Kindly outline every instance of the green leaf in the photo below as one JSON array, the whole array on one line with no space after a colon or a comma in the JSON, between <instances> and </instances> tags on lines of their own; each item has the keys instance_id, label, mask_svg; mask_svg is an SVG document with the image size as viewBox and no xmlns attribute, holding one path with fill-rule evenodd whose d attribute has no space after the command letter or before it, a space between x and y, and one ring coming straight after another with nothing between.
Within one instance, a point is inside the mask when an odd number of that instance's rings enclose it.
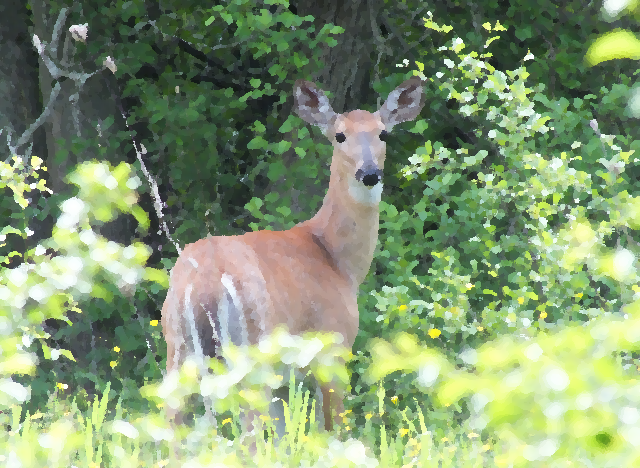
<instances>
[{"instance_id":1,"label":"green leaf","mask_svg":"<svg viewBox=\"0 0 640 468\"><path fill-rule=\"evenodd\" d=\"M596 65L604 61L615 59L626 58L636 59L640 58L640 42L632 32L625 30L615 30L600 37L589 47L585 59L590 66Z\"/></svg>"},{"instance_id":2,"label":"green leaf","mask_svg":"<svg viewBox=\"0 0 640 468\"><path fill-rule=\"evenodd\" d=\"M249 149L259 149L266 148L266 147L268 143L260 136L253 138L247 145L248 150Z\"/></svg>"},{"instance_id":3,"label":"green leaf","mask_svg":"<svg viewBox=\"0 0 640 468\"><path fill-rule=\"evenodd\" d=\"M275 161L270 164L267 175L271 181L276 181L280 179L282 175L286 172L286 168L281 161Z\"/></svg>"}]
</instances>

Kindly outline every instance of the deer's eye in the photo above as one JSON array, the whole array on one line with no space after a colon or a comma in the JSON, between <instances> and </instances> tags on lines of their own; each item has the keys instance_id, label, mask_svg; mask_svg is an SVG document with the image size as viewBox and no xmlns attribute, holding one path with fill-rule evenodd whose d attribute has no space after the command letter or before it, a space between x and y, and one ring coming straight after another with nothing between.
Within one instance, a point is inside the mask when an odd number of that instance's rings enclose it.
<instances>
[{"instance_id":1,"label":"deer's eye","mask_svg":"<svg viewBox=\"0 0 640 468\"><path fill-rule=\"evenodd\" d=\"M346 136L343 134L345 133L337 133L335 137L337 142L339 143L343 143L346 139Z\"/></svg>"},{"instance_id":2,"label":"deer's eye","mask_svg":"<svg viewBox=\"0 0 640 468\"><path fill-rule=\"evenodd\" d=\"M382 130L380 133L379 138L381 141L386 142L388 137L388 133L386 130Z\"/></svg>"}]
</instances>

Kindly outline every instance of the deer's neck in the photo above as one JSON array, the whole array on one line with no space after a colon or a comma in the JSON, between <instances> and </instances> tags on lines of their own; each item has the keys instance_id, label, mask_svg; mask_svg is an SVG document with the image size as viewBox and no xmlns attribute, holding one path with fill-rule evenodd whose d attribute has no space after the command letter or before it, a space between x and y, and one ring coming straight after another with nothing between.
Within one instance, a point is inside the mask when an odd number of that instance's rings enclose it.
<instances>
[{"instance_id":1,"label":"deer's neck","mask_svg":"<svg viewBox=\"0 0 640 468\"><path fill-rule=\"evenodd\" d=\"M330 256L340 272L349 279L354 288L358 287L366 276L370 268L378 237L379 221L379 203L359 203L350 195L347 180L332 177L329 188L321 208L313 218L299 225L309 230L310 234L315 236L315 242L319 241Z\"/></svg>"}]
</instances>

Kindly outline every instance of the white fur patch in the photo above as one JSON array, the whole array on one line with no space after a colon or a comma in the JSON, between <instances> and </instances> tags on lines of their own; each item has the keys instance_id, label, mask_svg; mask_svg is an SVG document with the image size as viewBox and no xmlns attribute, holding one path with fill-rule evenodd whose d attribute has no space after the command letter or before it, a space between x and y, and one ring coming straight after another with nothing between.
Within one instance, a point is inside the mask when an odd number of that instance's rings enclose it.
<instances>
[{"instance_id":1,"label":"white fur patch","mask_svg":"<svg viewBox=\"0 0 640 468\"><path fill-rule=\"evenodd\" d=\"M227 292L221 302L225 303L224 311L221 303L219 316L220 320L220 325L223 343L225 342L225 333L227 342L233 337L237 340L239 331L240 337L240 345L248 345L249 343L246 319L240 298L233 283L233 278L226 273L221 276L221 282ZM233 304L233 309L227 299L227 294L231 297ZM233 316L230 315L230 311L233 311ZM223 327L223 319L225 323Z\"/></svg>"},{"instance_id":2,"label":"white fur patch","mask_svg":"<svg viewBox=\"0 0 640 468\"><path fill-rule=\"evenodd\" d=\"M200 362L203 358L203 350L200 342L198 333L197 328L195 322L194 310L191 301L191 296L193 285L189 284L185 290L184 307L185 312L187 319L190 331L190 335L192 342L194 352ZM189 345L187 342L187 346Z\"/></svg>"},{"instance_id":3,"label":"white fur patch","mask_svg":"<svg viewBox=\"0 0 640 468\"><path fill-rule=\"evenodd\" d=\"M383 186L382 181L370 188L366 186L361 182L359 182L354 178L349 177L348 182L349 194L356 202L367 205L377 205L381 200Z\"/></svg>"}]
</instances>

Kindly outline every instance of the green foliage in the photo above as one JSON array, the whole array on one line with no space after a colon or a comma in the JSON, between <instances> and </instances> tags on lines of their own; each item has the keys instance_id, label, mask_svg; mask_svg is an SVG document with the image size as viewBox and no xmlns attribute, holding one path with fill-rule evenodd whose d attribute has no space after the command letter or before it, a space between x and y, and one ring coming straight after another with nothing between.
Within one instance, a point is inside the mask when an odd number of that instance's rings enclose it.
<instances>
[{"instance_id":1,"label":"green foliage","mask_svg":"<svg viewBox=\"0 0 640 468\"><path fill-rule=\"evenodd\" d=\"M0 371L9 390L0 393L0 405L5 406L29 400L30 389L20 384L31 382L38 393L52 391L55 384L50 375L39 382L44 386L39 389L36 381L25 378L8 379L12 375L34 375L37 359L32 346L35 339L40 345L41 358L55 361L62 355L64 360L76 361L71 352L63 347L51 348L44 339L51 337L43 328L45 320L59 319L71 324L67 313L81 314L77 300L86 296L103 297L110 292L103 284L116 284L122 288L131 288L144 279L166 278L164 273L141 267L149 255L145 244L137 243L124 247L106 239L93 230L91 222L112 220L116 212L130 213L144 225L148 222L145 213L136 206L138 179L130 176L131 167L123 163L113 169L107 163L83 163L69 178L79 186L78 196L71 197L62 204L60 216L53 231L53 236L24 255L22 264L15 268L3 270L0 279L0 317L5 331L3 335ZM30 184L20 158L14 157L14 166L4 166L3 181L14 191L16 203L23 208L27 206L23 193L30 188L47 189L41 184ZM40 168L41 160L33 157L32 166L25 170L28 176ZM28 235L10 226L3 226L3 231ZM47 366L46 360L37 367L40 375Z\"/></svg>"},{"instance_id":2,"label":"green foliage","mask_svg":"<svg viewBox=\"0 0 640 468\"><path fill-rule=\"evenodd\" d=\"M628 380L613 355L622 352L626 363L637 348L637 337L615 335L635 326L633 307L639 278L634 263L637 253L631 230L637 229L637 198L629 195L630 181L622 177L625 167L638 161L614 142L616 137L589 130L590 115L577 99L573 111L566 100L553 101L543 94L543 87L528 89L526 68L504 73L496 70L475 53L463 54L464 43L458 37L444 50L448 74L440 73L431 79L446 98L459 101L458 113L479 123L475 134L491 140L495 153L489 159L486 151L451 150L430 141L417 151L400 173L407 180L424 183L423 195L408 212L382 205L379 261L384 262L388 286L372 293L364 308L375 302L378 313L366 315L372 335L389 340L402 330L416 338L395 338L399 352L375 343L368 354L359 354L355 370L369 369L371 384L383 376L386 393L401 402L400 408L431 407L433 399L414 401L415 385L432 388L439 402L428 415L436 415L451 404L461 403L467 427L484 429L488 421L507 445L506 463L562 458L572 452L591 457L635 458L632 430L621 416L631 406L638 384ZM614 383L620 390L615 402L565 408L576 413L565 426L557 421L563 417L547 409L553 400L569 401ZM478 373L452 372L449 363L420 351L415 339L441 349L451 359ZM355 379L355 390L363 393L355 401L358 413L375 405L377 388ZM551 371L552 388L560 374L552 369L562 369L568 383L550 393L540 392L538 383ZM602 327L610 331L608 345L587 336ZM464 359L480 340L494 340L478 350L478 359ZM399 413L379 421L391 427L403 427ZM513 336L534 337L551 332L554 338L525 342ZM600 434L606 434L612 442L592 450ZM508 390L503 388L512 370L519 378ZM547 357L531 365L533 348ZM570 322L590 322L589 328L577 328ZM418 377L405 378L403 372L418 372ZM626 320L618 323L610 321L619 320L622 305ZM500 357L512 359L504 370ZM427 19L426 26L444 30ZM429 269L422 267L427 252ZM583 354L575 347L582 341ZM465 394L472 399L459 401Z\"/></svg>"},{"instance_id":3,"label":"green foliage","mask_svg":"<svg viewBox=\"0 0 640 468\"><path fill-rule=\"evenodd\" d=\"M0 161L0 190L7 195L0 198L0 209L4 220L13 220L11 224L2 225L0 231L0 264L8 265L13 261L22 258L23 254L15 250L11 250L6 241L8 235L14 235L25 240L30 233L28 229L28 222L39 210L30 203L29 192L36 190L42 192L51 192L47 189L45 179L40 179L38 171L47 169L42 167L43 160L33 156L27 165L22 157L15 156L12 158L13 164ZM12 244L20 244L18 241Z\"/></svg>"},{"instance_id":4,"label":"green foliage","mask_svg":"<svg viewBox=\"0 0 640 468\"><path fill-rule=\"evenodd\" d=\"M476 467L481 459L484 466L493 466L489 446L466 440L463 434L450 434L438 441L427 430L422 416L418 428L406 419L409 429L401 431L399 436L384 433L379 460L375 458L372 450L360 440L349 438L342 440L326 432L318 432L313 420L314 407L309 414L309 392L303 393L296 384L291 370L289 382L289 405L285 405L285 420L288 431L276 446L272 438L258 441L256 455L250 455L239 434L231 440L221 437L206 418L197 418L194 427L183 440L183 448L188 452L182 463L223 463L227 466L314 466L318 467L401 466L418 463L424 467L440 459L444 466ZM20 461L23 466L42 466L61 467L70 465L135 467L167 464L166 458L161 456L173 434L165 419L152 412L143 414L124 411L119 398L112 413L107 410L114 405L109 401L110 389L108 384L101 396L89 403L87 410L81 411L75 401L69 406L57 399L57 392L52 394L43 412L27 416L21 425L19 406L12 407L12 414L0 413L0 424L10 423L13 430L0 432L0 460ZM274 375L272 367L282 358L298 368L310 362L315 371L326 370L333 374L334 358L347 352L331 345L334 337L323 336L292 337L279 332L263 345L267 358L265 363L257 347L246 349L246 354L233 347L224 350L232 364L229 370L216 369L218 374L203 377L201 386L197 382L198 366L189 360L179 373L179 387L171 379L160 386L150 385L143 390L149 397L167 402L187 391L218 396L223 406L239 398L245 403L256 404L251 396L256 394L251 388L266 384L281 385L282 375ZM249 392L237 392L236 387L240 380ZM310 425L304 424L308 414ZM231 421L223 420L223 427Z\"/></svg>"},{"instance_id":5,"label":"green foliage","mask_svg":"<svg viewBox=\"0 0 640 468\"><path fill-rule=\"evenodd\" d=\"M200 369L196 361L191 361L181 369L180 375L172 374L161 384L150 384L146 386L143 394L159 403L166 402L173 408L181 408L190 394L197 393L203 396L212 398L217 412L223 412L242 407L263 410L269 402L265 402L260 390L266 387L274 389L281 386L285 375L282 369L282 362L293 368L306 368L322 382L327 382L335 377L346 384L347 376L343 363L348 357L349 351L335 344L342 340L332 334L310 333L310 336L292 337L283 331L278 330L259 345L249 347L245 349L232 346L222 351L228 370L216 359L209 359L209 365L214 371L214 375L199 376ZM230 390L236 386L242 388L242 392L237 393Z\"/></svg>"},{"instance_id":6,"label":"green foliage","mask_svg":"<svg viewBox=\"0 0 640 468\"><path fill-rule=\"evenodd\" d=\"M144 143L154 164L161 170L160 179L170 181L172 189L166 202L177 223L177 235L181 242L191 242L203 236L203 226L220 234L231 234L247 226L244 213L238 211L255 193L261 197L268 181L278 181L282 173L271 168L271 159L289 148L289 142L268 143L263 137L265 131L273 134L286 116L279 115L275 108L285 103L290 93L289 77L308 69L318 58L320 45L336 42L330 37L340 29L328 25L312 35L311 17L300 18L286 8L288 2L276 1L261 5L244 0L206 8L199 2L179 2L180 14L164 14L153 24L145 19L143 3L134 1L138 8L124 11L115 5L107 14L121 17L128 23L119 29L123 37L135 37L135 41L126 41L115 44L109 54L119 58L118 77L143 74L148 63L160 60L160 53L176 57L155 79L127 80L123 94L139 102L131 116L135 121L146 122L151 133ZM167 50L157 51L151 47L159 37L165 37ZM212 58L204 71L196 47ZM242 71L244 80L234 80L229 72ZM239 60L229 50L232 45L238 48ZM163 8L178 7L170 2ZM185 48L190 54L182 53L179 48Z\"/></svg>"},{"instance_id":7,"label":"green foliage","mask_svg":"<svg viewBox=\"0 0 640 468\"><path fill-rule=\"evenodd\" d=\"M586 57L587 62L591 65L596 65L604 61L608 60L626 58L638 59L640 56L640 41L630 31L622 30L616 30L608 33L600 37L592 44L587 52Z\"/></svg>"}]
</instances>

